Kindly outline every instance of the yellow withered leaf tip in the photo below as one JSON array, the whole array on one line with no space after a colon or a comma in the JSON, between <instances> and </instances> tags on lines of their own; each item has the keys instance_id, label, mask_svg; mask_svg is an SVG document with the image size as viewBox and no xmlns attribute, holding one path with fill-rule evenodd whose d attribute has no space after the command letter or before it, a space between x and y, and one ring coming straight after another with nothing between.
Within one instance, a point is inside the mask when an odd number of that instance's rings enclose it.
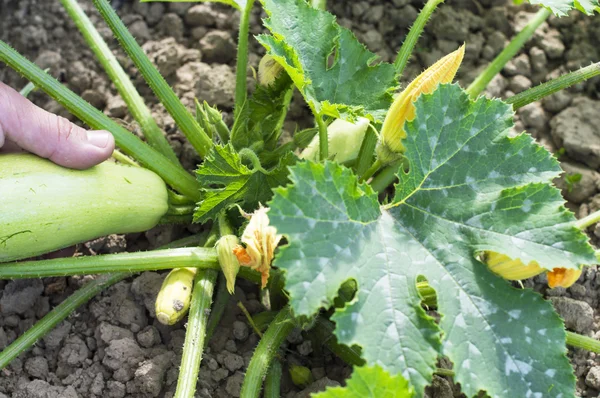
<instances>
[{"instance_id":1,"label":"yellow withered leaf tip","mask_svg":"<svg viewBox=\"0 0 600 398\"><path fill-rule=\"evenodd\" d=\"M396 98L388 111L381 130L381 140L378 147L378 157L381 162L385 163L389 163L397 159L399 155L405 151L402 141L406 136L404 125L406 121L412 121L415 116L415 108L414 103L421 94L429 94L433 92L439 84L451 83L463 59L465 52L465 45L442 58L423 72L409 84L403 92Z\"/></svg>"},{"instance_id":2,"label":"yellow withered leaf tip","mask_svg":"<svg viewBox=\"0 0 600 398\"><path fill-rule=\"evenodd\" d=\"M518 259L512 259L505 255L495 252L487 251L484 255L484 261L492 271L507 280L521 280L533 277L542 273L547 272L548 286L551 288L560 287L567 288L573 285L581 275L582 271L578 269L556 268L552 269L551 271L541 267L536 261L532 261L525 266L522 261Z\"/></svg>"}]
</instances>

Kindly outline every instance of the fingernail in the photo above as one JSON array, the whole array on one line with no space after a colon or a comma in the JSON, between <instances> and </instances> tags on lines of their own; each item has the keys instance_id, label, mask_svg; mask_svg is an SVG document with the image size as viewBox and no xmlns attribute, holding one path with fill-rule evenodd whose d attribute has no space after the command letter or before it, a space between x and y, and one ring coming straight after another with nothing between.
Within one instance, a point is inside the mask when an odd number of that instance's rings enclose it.
<instances>
[{"instance_id":1,"label":"fingernail","mask_svg":"<svg viewBox=\"0 0 600 398\"><path fill-rule=\"evenodd\" d=\"M93 145L99 148L106 148L108 144L111 137L111 133L104 131L88 131L87 134L88 142Z\"/></svg>"}]
</instances>

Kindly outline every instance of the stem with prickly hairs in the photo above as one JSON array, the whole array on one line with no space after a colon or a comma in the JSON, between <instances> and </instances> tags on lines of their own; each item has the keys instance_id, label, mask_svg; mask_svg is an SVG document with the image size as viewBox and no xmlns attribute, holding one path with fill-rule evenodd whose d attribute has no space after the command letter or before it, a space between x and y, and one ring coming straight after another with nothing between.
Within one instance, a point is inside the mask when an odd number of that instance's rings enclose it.
<instances>
[{"instance_id":1,"label":"stem with prickly hairs","mask_svg":"<svg viewBox=\"0 0 600 398\"><path fill-rule=\"evenodd\" d=\"M419 14L415 22L411 28L404 42L401 47L394 63L397 76L401 76L407 64L417 42L426 24L439 4L443 3L444 0L428 0L424 7Z\"/></svg>"},{"instance_id":2,"label":"stem with prickly hairs","mask_svg":"<svg viewBox=\"0 0 600 398\"><path fill-rule=\"evenodd\" d=\"M173 118L190 143L200 156L204 158L212 147L213 143L206 133L200 126L196 120L179 99L160 73L148 58L133 36L118 16L110 4L107 0L93 0L94 4L121 44L123 48L132 60L150 87Z\"/></svg>"},{"instance_id":3,"label":"stem with prickly hairs","mask_svg":"<svg viewBox=\"0 0 600 398\"><path fill-rule=\"evenodd\" d=\"M94 129L107 130L112 133L118 146L126 153L157 174L170 185L178 191L196 201L200 201L200 186L194 177L181 168L174 165L171 161L143 142L137 137L57 81L41 69L18 53L7 44L0 40L0 60L12 68L45 92L81 120Z\"/></svg>"},{"instance_id":4,"label":"stem with prickly hairs","mask_svg":"<svg viewBox=\"0 0 600 398\"><path fill-rule=\"evenodd\" d=\"M61 0L61 2L90 47L107 73L131 112L134 118L139 124L146 139L151 146L168 158L176 165L180 165L177 157L171 146L152 116L151 112L145 104L144 101L108 46L99 33L95 28L76 0Z\"/></svg>"},{"instance_id":5,"label":"stem with prickly hairs","mask_svg":"<svg viewBox=\"0 0 600 398\"><path fill-rule=\"evenodd\" d=\"M505 102L513 105L513 109L516 110L526 105L539 100L545 97L567 88L571 86L596 76L600 75L600 62L599 62L569 73L527 90L507 99Z\"/></svg>"},{"instance_id":6,"label":"stem with prickly hairs","mask_svg":"<svg viewBox=\"0 0 600 398\"><path fill-rule=\"evenodd\" d=\"M281 344L291 331L295 325L292 314L289 307L284 307L270 324L259 343L252 357L245 376L240 395L241 397L250 398L258 398L260 393L264 378Z\"/></svg>"},{"instance_id":7,"label":"stem with prickly hairs","mask_svg":"<svg viewBox=\"0 0 600 398\"><path fill-rule=\"evenodd\" d=\"M248 56L249 26L249 21L253 5L255 0L248 0L242 12L240 19L237 54L236 69L236 82L235 97L234 118L237 119L239 113L242 109L247 99L247 78Z\"/></svg>"},{"instance_id":8,"label":"stem with prickly hairs","mask_svg":"<svg viewBox=\"0 0 600 398\"><path fill-rule=\"evenodd\" d=\"M518 33L508 45L488 66L471 84L466 90L471 98L475 98L482 93L490 82L518 52L523 46L533 35L536 30L552 13L545 8L541 8L528 24L524 27L522 31Z\"/></svg>"}]
</instances>

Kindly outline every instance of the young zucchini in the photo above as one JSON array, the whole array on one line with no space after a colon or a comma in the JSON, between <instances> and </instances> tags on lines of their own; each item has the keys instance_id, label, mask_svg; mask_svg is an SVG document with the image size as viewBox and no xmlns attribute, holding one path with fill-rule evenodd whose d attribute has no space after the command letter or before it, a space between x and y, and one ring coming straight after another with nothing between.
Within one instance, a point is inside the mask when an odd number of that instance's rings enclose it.
<instances>
[{"instance_id":1,"label":"young zucchini","mask_svg":"<svg viewBox=\"0 0 600 398\"><path fill-rule=\"evenodd\" d=\"M12 261L39 255L102 236L118 233L128 233L145 231L155 226L168 209L168 197L166 185L157 175L145 169L106 162L87 170L82 171L63 168L49 161L30 154L8 154L0 156L0 262Z\"/></svg>"}]
</instances>

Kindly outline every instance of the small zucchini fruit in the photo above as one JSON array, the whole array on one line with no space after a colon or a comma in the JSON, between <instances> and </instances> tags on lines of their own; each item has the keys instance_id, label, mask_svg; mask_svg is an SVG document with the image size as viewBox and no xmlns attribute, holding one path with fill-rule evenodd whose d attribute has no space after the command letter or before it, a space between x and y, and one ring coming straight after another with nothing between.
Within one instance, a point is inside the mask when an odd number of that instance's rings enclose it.
<instances>
[{"instance_id":1,"label":"small zucchini fruit","mask_svg":"<svg viewBox=\"0 0 600 398\"><path fill-rule=\"evenodd\" d=\"M0 155L0 262L19 260L39 255L110 234L120 234L146 231L157 225L168 209L168 194L166 186L162 179L149 170L107 162L83 171L64 168L32 154L19 153Z\"/></svg>"}]
</instances>

